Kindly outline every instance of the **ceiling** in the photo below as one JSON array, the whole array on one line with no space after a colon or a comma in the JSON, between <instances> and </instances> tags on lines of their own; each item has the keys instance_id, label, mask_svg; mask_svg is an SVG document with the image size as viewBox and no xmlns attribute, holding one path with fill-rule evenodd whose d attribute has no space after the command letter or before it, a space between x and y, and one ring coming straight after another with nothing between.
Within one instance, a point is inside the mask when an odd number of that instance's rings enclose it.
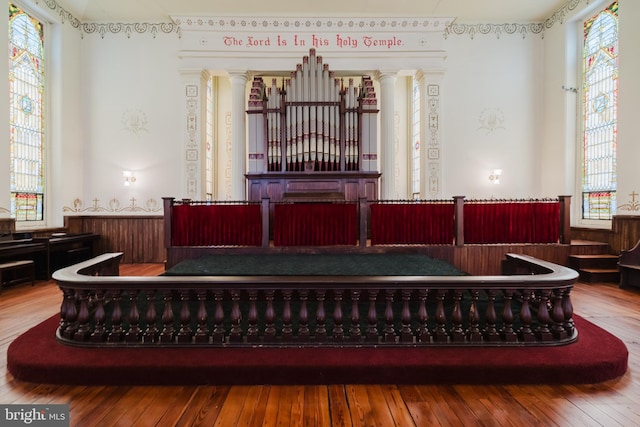
<instances>
[{"instance_id":1,"label":"ceiling","mask_svg":"<svg viewBox=\"0 0 640 427\"><path fill-rule=\"evenodd\" d=\"M569 0L319 0L144 0L56 0L58 4L82 22L145 22L149 23L170 22L172 16L278 16L349 17L353 16L372 17L388 16L393 17L451 17L464 22L506 23L521 22L540 22L548 18Z\"/></svg>"}]
</instances>

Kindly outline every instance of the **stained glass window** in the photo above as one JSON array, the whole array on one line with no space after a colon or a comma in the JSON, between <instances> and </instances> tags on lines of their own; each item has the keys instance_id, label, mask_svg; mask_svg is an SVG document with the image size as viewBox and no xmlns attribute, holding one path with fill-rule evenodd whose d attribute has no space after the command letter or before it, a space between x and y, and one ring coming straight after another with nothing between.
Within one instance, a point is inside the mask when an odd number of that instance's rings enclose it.
<instances>
[{"instance_id":1,"label":"stained glass window","mask_svg":"<svg viewBox=\"0 0 640 427\"><path fill-rule=\"evenodd\" d=\"M411 132L412 132L411 145L410 147L412 163L412 175L411 179L412 191L412 196L415 200L420 198L420 175L421 171L420 164L420 155L421 123L420 116L421 112L420 105L421 98L419 81L415 78L413 79L412 102L412 119L411 123L412 127Z\"/></svg>"},{"instance_id":2,"label":"stained glass window","mask_svg":"<svg viewBox=\"0 0 640 427\"><path fill-rule=\"evenodd\" d=\"M44 67L43 28L42 24L24 11L9 2L9 77L10 171L11 217L19 221L39 221L44 219L44 120L43 112L44 86Z\"/></svg>"},{"instance_id":3,"label":"stained glass window","mask_svg":"<svg viewBox=\"0 0 640 427\"><path fill-rule=\"evenodd\" d=\"M616 211L616 161L617 127L618 63L618 3L617 1L584 23L583 78L583 107L584 119L582 192L583 218L610 220Z\"/></svg>"}]
</instances>

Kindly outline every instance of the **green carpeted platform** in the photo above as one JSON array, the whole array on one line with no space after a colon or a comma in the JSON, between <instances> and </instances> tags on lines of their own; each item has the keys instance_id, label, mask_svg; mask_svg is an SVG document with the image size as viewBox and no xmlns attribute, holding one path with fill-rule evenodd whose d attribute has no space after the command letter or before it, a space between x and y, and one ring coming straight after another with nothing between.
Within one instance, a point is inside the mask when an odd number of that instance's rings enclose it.
<instances>
[{"instance_id":1,"label":"green carpeted platform","mask_svg":"<svg viewBox=\"0 0 640 427\"><path fill-rule=\"evenodd\" d=\"M178 276L223 275L307 275L386 276L444 276L465 275L465 273L446 262L418 254L323 254L231 255L210 255L195 259L183 261L166 271L165 275Z\"/></svg>"}]
</instances>

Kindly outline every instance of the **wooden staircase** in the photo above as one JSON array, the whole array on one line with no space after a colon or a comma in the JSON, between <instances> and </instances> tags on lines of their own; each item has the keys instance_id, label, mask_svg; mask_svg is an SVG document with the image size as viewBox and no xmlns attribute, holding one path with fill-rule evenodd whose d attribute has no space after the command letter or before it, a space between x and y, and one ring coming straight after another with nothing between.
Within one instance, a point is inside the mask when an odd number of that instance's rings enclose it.
<instances>
[{"instance_id":1,"label":"wooden staircase","mask_svg":"<svg viewBox=\"0 0 640 427\"><path fill-rule=\"evenodd\" d=\"M571 241L571 253L569 256L569 267L574 269L579 272L581 281L588 283L619 283L620 277L617 265L620 256L611 254L608 244L599 242L579 241Z\"/></svg>"}]
</instances>

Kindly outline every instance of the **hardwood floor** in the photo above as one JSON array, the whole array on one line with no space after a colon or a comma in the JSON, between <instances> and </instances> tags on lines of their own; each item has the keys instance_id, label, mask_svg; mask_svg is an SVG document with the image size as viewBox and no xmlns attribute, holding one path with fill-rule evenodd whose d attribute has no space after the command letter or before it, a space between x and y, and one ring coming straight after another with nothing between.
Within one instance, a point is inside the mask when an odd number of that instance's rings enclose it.
<instances>
[{"instance_id":1,"label":"hardwood floor","mask_svg":"<svg viewBox=\"0 0 640 427\"><path fill-rule=\"evenodd\" d=\"M59 311L61 293L53 282L39 281L32 287L28 284L1 290L0 299L0 404L61 403L70 404L70 422L72 426L339 426L473 426L621 426L640 425L640 378L640 290L621 290L614 284L578 284L572 293L575 312L619 337L626 343L629 351L629 370L622 378L595 385L478 386L396 385L267 386L109 387L86 387L31 384L17 381L6 371L6 351L11 341L25 331ZM121 269L121 275L155 275L164 270L161 264L124 264Z\"/></svg>"}]
</instances>

